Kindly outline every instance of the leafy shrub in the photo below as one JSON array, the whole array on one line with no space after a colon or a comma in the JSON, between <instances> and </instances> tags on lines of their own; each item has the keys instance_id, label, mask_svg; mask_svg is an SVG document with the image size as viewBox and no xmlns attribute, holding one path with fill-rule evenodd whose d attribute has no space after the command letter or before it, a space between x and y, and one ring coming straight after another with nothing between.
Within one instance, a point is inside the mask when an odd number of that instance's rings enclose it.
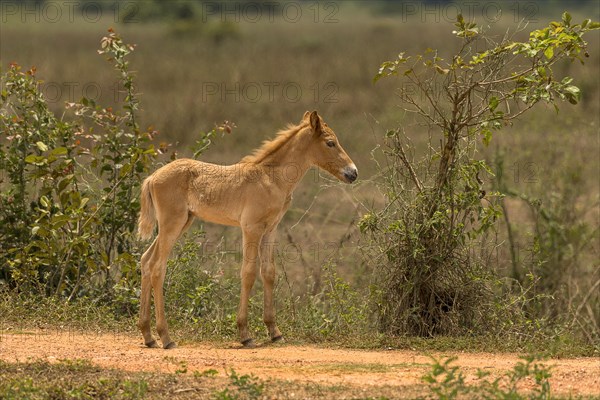
<instances>
[{"instance_id":1,"label":"leafy shrub","mask_svg":"<svg viewBox=\"0 0 600 400\"><path fill-rule=\"evenodd\" d=\"M600 282L597 278L594 263L586 255L594 252L594 241L598 236L598 230L593 229L586 215L597 206L587 202L580 173L583 166L579 162L571 161L574 165L569 166L553 157L552 162L557 172L544 187L532 193L526 193L511 185L505 177L505 152L496 151L494 162L496 178L494 182L499 191L512 200L522 202L529 210L528 219L516 222L503 200L504 223L510 255L510 277L515 287L522 289L519 301L528 321L539 321L534 328L539 333L549 327L552 335L555 326L566 327L569 332L593 345L600 339L600 298L596 292ZM530 225L531 232L519 238L524 221ZM571 284L576 279L580 281L575 285Z\"/></svg>"},{"instance_id":2,"label":"leafy shrub","mask_svg":"<svg viewBox=\"0 0 600 400\"><path fill-rule=\"evenodd\" d=\"M111 31L102 40L100 54L108 54L120 76L125 96L122 113L114 111L109 107L105 108L86 98L66 106L75 111L75 121L61 120L53 114L40 91L35 68L23 72L18 65L12 64L4 74L0 110L0 169L8 179L0 185L0 208L4 222L0 228L1 247L0 258L0 276L8 285L21 291L64 296L68 298L85 295L109 295L116 279L123 273L129 274L135 271L137 244L134 233L139 207L138 188L158 153L151 143L153 132L141 132L137 122L138 101L133 80L126 57L133 51L133 46L125 44L116 33Z\"/></svg>"},{"instance_id":3,"label":"leafy shrub","mask_svg":"<svg viewBox=\"0 0 600 400\"><path fill-rule=\"evenodd\" d=\"M108 56L118 74L124 98L121 111L98 105L92 99L83 98L77 103L67 103L67 109L73 112L71 120L59 119L50 109L40 90L35 68L23 72L20 66L13 63L2 77L0 112L0 177L5 177L6 181L0 181L0 214L4 222L0 227L0 279L10 288L32 294L55 295L71 299L84 296L111 303L116 313L130 315L137 311L140 281L138 263L141 249L135 233L140 206L139 189L145 175L156 166L157 157L170 147L165 143L156 149L152 142L156 132L151 130L141 131L138 121L139 100L127 57L134 51L134 46L127 44L111 29L106 37L102 38L99 54ZM193 155L198 157L212 144L218 133L230 132L234 124L227 123L199 136Z\"/></svg>"},{"instance_id":4,"label":"leafy shrub","mask_svg":"<svg viewBox=\"0 0 600 400\"><path fill-rule=\"evenodd\" d=\"M586 32L600 28L600 24L588 20L572 25L570 15L564 12L562 21L550 23L548 27L530 32L528 41L520 42L507 33L499 42L483 32L480 27L458 15L453 34L460 40L460 49L446 61L434 49L413 57L400 53L397 59L383 63L374 80L399 75L409 83L398 90L407 112L417 116L430 128L439 132L439 137L431 137L425 154L416 162L409 140L401 129L388 131L386 154L388 167L382 170L382 187L388 202L382 210L369 213L360 221L360 229L372 237L374 266L383 295L377 305L382 330L393 333L426 336L490 331L494 306L500 303L493 290L495 285L494 266L487 265L494 243L487 243L487 234L501 215L501 193L486 193L480 176L492 173L484 160L477 159L481 143L487 147L496 132L543 100L556 106L559 99L576 105L580 98L580 91L569 77L560 78L552 68L561 60L582 60L587 53L583 37Z\"/></svg>"}]
</instances>

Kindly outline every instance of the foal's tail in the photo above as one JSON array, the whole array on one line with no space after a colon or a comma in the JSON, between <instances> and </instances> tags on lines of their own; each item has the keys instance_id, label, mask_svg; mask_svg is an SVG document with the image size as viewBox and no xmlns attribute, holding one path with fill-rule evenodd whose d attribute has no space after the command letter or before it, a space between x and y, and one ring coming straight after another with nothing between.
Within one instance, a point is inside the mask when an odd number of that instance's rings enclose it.
<instances>
[{"instance_id":1,"label":"foal's tail","mask_svg":"<svg viewBox=\"0 0 600 400\"><path fill-rule=\"evenodd\" d=\"M156 220L155 216L153 203L150 191L151 177L149 177L142 183L141 196L141 209L138 224L138 237L142 239L150 239L153 233Z\"/></svg>"}]
</instances>

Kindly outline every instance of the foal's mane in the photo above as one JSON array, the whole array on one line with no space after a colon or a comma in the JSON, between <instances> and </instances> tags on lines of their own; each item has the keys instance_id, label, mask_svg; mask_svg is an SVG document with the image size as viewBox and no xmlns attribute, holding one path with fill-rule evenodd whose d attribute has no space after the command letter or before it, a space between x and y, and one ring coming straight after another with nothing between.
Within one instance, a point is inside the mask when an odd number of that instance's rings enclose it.
<instances>
[{"instance_id":1,"label":"foal's mane","mask_svg":"<svg viewBox=\"0 0 600 400\"><path fill-rule=\"evenodd\" d=\"M241 159L240 163L260 163L270 155L278 151L282 147L303 128L307 125L304 123L299 125L288 124L285 129L279 131L276 135L274 139L264 141L260 147L256 149L249 155Z\"/></svg>"}]
</instances>

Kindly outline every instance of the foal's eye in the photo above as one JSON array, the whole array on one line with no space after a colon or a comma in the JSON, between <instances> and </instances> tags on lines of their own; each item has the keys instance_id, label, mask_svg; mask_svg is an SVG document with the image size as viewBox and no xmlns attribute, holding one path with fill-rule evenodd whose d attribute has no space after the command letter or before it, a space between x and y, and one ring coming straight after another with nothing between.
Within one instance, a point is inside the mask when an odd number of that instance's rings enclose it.
<instances>
[{"instance_id":1,"label":"foal's eye","mask_svg":"<svg viewBox=\"0 0 600 400\"><path fill-rule=\"evenodd\" d=\"M328 141L327 144L328 147L335 147L335 142L333 141Z\"/></svg>"}]
</instances>

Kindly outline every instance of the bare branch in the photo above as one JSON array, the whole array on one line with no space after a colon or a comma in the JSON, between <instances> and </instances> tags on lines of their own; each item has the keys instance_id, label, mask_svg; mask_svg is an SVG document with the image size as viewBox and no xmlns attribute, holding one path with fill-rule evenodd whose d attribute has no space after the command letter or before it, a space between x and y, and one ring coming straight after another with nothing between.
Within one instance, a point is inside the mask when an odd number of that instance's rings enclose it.
<instances>
[{"instance_id":1,"label":"bare branch","mask_svg":"<svg viewBox=\"0 0 600 400\"><path fill-rule=\"evenodd\" d=\"M399 139L396 145L396 147L400 159L409 172L412 179L420 194L423 192L423 186L413 168L407 157L405 152L404 147ZM405 137L405 131L402 128L402 133ZM396 135L398 134L399 130L397 130Z\"/></svg>"}]
</instances>

